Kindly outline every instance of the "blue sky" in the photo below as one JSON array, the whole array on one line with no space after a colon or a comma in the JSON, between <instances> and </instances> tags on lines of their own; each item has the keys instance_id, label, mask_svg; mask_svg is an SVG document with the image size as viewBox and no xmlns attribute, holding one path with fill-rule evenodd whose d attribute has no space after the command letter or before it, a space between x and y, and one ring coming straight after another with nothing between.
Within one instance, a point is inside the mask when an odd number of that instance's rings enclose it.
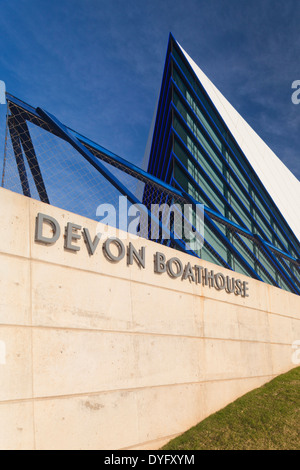
<instances>
[{"instance_id":1,"label":"blue sky","mask_svg":"<svg viewBox=\"0 0 300 470\"><path fill-rule=\"evenodd\" d=\"M292 81L300 79L300 4L299 0L175 0L50 0L0 0L0 79L5 81L9 92L35 106L43 107L55 115L66 124L134 163L141 165L156 101L160 86L169 32L173 34L189 54L232 104L298 178L300 178L299 147L300 141L300 107L291 103Z\"/></svg>"}]
</instances>

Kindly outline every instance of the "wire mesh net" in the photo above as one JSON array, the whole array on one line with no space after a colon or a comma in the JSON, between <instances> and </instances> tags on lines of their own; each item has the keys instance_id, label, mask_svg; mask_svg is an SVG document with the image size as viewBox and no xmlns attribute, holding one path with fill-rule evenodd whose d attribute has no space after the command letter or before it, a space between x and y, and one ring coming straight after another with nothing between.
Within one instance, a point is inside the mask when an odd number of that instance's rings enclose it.
<instances>
[{"instance_id":1,"label":"wire mesh net","mask_svg":"<svg viewBox=\"0 0 300 470\"><path fill-rule=\"evenodd\" d=\"M65 141L52 134L50 128L43 122L43 128L26 121L27 130L23 125L18 124L22 118L22 109L15 106L14 110L18 113L14 118L9 117L7 122L9 137L7 141L4 156L2 176L2 187L43 201L90 218L95 219L97 207L103 200L103 195L106 194L106 199L114 203L119 194L117 190L110 185L100 173L94 168L74 149Z\"/></svg>"},{"instance_id":2,"label":"wire mesh net","mask_svg":"<svg viewBox=\"0 0 300 470\"><path fill-rule=\"evenodd\" d=\"M104 219L109 225L129 231L133 230L139 235L177 248L192 251L192 248L187 246L187 239L183 243L175 242L183 237L177 235L174 220L174 207L179 215L181 222L193 229L192 224L181 209L186 201L176 193L142 175L94 147L86 145L87 149L101 161L105 171L101 173L95 168L76 150L67 142L56 134L51 126L44 120L29 113L20 106L9 102L6 130L7 137L2 165L2 187L11 190L92 219L98 220L111 210L110 217ZM160 213L152 213L152 205L164 205L172 208L169 213L165 210ZM137 217L137 205L140 205L138 228L134 221ZM116 184L107 178L108 173L112 176ZM124 221L124 213L127 217Z\"/></svg>"}]
</instances>

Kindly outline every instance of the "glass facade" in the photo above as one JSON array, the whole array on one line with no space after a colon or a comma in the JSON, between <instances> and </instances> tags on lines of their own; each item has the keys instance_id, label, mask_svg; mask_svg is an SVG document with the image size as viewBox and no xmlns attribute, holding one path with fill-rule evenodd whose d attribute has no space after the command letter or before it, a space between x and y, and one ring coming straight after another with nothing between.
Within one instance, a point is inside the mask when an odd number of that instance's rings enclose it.
<instances>
[{"instance_id":1,"label":"glass facade","mask_svg":"<svg viewBox=\"0 0 300 470\"><path fill-rule=\"evenodd\" d=\"M197 254L202 258L254 277L282 288L300 294L299 258L300 248L299 242L259 179L222 119L174 38L170 36L150 154L148 172L177 188L184 191L197 201L203 204L217 215L213 221L207 216L205 228L205 245ZM243 231L250 232L250 236L244 236ZM237 225L242 230L236 231Z\"/></svg>"}]
</instances>

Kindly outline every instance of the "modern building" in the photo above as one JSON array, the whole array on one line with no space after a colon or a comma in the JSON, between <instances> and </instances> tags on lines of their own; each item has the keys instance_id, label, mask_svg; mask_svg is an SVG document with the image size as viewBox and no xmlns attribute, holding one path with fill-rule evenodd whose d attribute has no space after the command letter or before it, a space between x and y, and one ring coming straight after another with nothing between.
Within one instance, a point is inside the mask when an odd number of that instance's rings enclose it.
<instances>
[{"instance_id":1,"label":"modern building","mask_svg":"<svg viewBox=\"0 0 300 470\"><path fill-rule=\"evenodd\" d=\"M289 171L228 103L171 36L169 44L151 146L148 172L141 169L66 126L45 110L33 107L7 93L5 105L0 104L0 135L5 137L4 152L0 154L1 175L0 212L0 449L77 450L152 450L160 448L172 439L239 397L298 365L300 328L299 239L299 183ZM204 205L204 246L192 247L185 233L180 239L174 212L156 214L155 224L159 231L149 240L149 211L154 203L176 206L182 221L186 219L198 231L197 204ZM106 234L106 222L99 223L97 206L102 203L117 207L123 195L119 215L139 203L143 215L140 220L141 236L133 238L128 226L115 220L116 235ZM164 235L170 225L170 238Z\"/></svg>"},{"instance_id":2,"label":"modern building","mask_svg":"<svg viewBox=\"0 0 300 470\"><path fill-rule=\"evenodd\" d=\"M152 140L148 169L150 173L201 202L216 215L213 220L209 216L212 212L207 211L205 230L205 245L198 255L202 258L296 293L300 294L300 281L299 270L300 246L299 241L300 183L295 177L230 104L177 42L174 37L170 35ZM157 199L150 198L151 204Z\"/></svg>"}]
</instances>

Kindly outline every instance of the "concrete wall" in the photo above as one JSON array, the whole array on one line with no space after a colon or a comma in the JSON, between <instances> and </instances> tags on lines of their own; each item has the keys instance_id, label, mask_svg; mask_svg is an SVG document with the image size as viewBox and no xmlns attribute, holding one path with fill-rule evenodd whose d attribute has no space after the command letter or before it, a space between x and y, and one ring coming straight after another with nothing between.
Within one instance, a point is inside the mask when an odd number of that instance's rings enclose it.
<instances>
[{"instance_id":1,"label":"concrete wall","mask_svg":"<svg viewBox=\"0 0 300 470\"><path fill-rule=\"evenodd\" d=\"M167 258L178 256L182 261L195 263L195 258L141 239L134 242L135 247L146 246L146 269L126 265L126 258L114 265L104 257L100 245L94 256L90 256L82 239L78 243L82 250L76 253L64 250L62 236L54 246L45 246L34 242L35 222L38 211L51 215L64 227L68 221L89 228L91 234L96 232L96 222L81 217L1 189L0 194L1 233L0 238L0 349L2 356L0 363L0 449L155 449L238 397L293 367L291 342L300 338L300 297L240 275L240 279L249 281L249 297L244 298L185 280L171 278L165 273L160 275L153 272L153 255L158 250L164 252ZM201 260L200 265L228 275L233 273Z\"/></svg>"}]
</instances>

